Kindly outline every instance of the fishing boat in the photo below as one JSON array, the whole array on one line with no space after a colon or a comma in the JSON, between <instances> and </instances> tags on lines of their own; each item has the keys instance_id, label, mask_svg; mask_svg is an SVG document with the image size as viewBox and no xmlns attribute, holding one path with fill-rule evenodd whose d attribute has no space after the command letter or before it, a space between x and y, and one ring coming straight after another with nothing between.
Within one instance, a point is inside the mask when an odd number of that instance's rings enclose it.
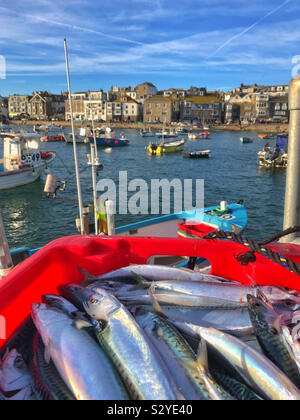
<instances>
[{"instance_id":1,"label":"fishing boat","mask_svg":"<svg viewBox=\"0 0 300 420\"><path fill-rule=\"evenodd\" d=\"M163 131L159 133L155 133L156 137L161 138L177 138L178 136L175 132L170 130L171 131Z\"/></svg>"},{"instance_id":2,"label":"fishing boat","mask_svg":"<svg viewBox=\"0 0 300 420\"><path fill-rule=\"evenodd\" d=\"M39 136L32 134L17 134L12 137L10 136L4 138L4 148L3 159L0 160L0 190L4 190L31 183L37 180L44 172L48 165L52 163L56 156L55 152L41 152L39 149Z\"/></svg>"},{"instance_id":3,"label":"fishing boat","mask_svg":"<svg viewBox=\"0 0 300 420\"><path fill-rule=\"evenodd\" d=\"M47 132L60 133L62 130L62 126L58 126L53 124L45 124L47 125L35 126L34 129L35 131L40 132Z\"/></svg>"},{"instance_id":4,"label":"fishing boat","mask_svg":"<svg viewBox=\"0 0 300 420\"><path fill-rule=\"evenodd\" d=\"M231 232L240 233L246 228L248 219L246 209L242 203L221 203L220 205L172 214L162 216L116 227L115 232L115 236L138 237L146 236L175 238L180 237L189 237L189 229L197 229L197 234L193 231L192 237L201 237L205 234L211 231L224 230ZM15 265L35 254L40 249L21 248L10 251L12 258ZM96 230L92 224L91 229Z\"/></svg>"},{"instance_id":5,"label":"fishing boat","mask_svg":"<svg viewBox=\"0 0 300 420\"><path fill-rule=\"evenodd\" d=\"M247 224L247 213L243 204L234 203L227 205L227 202L225 205L215 206L172 214L167 215L119 227L115 231L116 235L125 236L144 236L177 238L177 236L181 236L179 227L185 224L194 224L204 226L206 226L205 232L207 232L207 227L211 228L211 230L222 230L240 232L244 230Z\"/></svg>"},{"instance_id":6,"label":"fishing boat","mask_svg":"<svg viewBox=\"0 0 300 420\"><path fill-rule=\"evenodd\" d=\"M114 138L104 137L96 137L96 142L97 146L108 147L108 148L113 147L124 147L129 145L129 141L126 139L119 138L113 137ZM88 143L94 143L94 138L93 136L89 136L85 138L85 142Z\"/></svg>"},{"instance_id":7,"label":"fishing boat","mask_svg":"<svg viewBox=\"0 0 300 420\"><path fill-rule=\"evenodd\" d=\"M166 153L170 153L179 152L183 150L185 144L185 140L184 139L180 140L166 143L164 142L159 143L161 144L153 144L155 143L150 144L147 148L149 154L151 155L155 155L159 156L164 154Z\"/></svg>"},{"instance_id":8,"label":"fishing boat","mask_svg":"<svg viewBox=\"0 0 300 420\"><path fill-rule=\"evenodd\" d=\"M248 144L253 143L253 139L252 139L248 137L241 137L240 139L241 143L246 144Z\"/></svg>"},{"instance_id":9,"label":"fishing boat","mask_svg":"<svg viewBox=\"0 0 300 420\"><path fill-rule=\"evenodd\" d=\"M207 139L209 138L210 133L198 133L196 134L192 133L188 133L188 139L190 140Z\"/></svg>"},{"instance_id":10,"label":"fishing boat","mask_svg":"<svg viewBox=\"0 0 300 420\"><path fill-rule=\"evenodd\" d=\"M109 127L107 127L104 135L99 134L96 130L95 132L96 142L97 146L108 147L108 148L113 147L124 147L129 145L129 142L125 137L123 133L120 133L120 135L118 139L117 137L114 130ZM92 132L85 137L85 142L88 143L94 143L94 136Z\"/></svg>"},{"instance_id":11,"label":"fishing boat","mask_svg":"<svg viewBox=\"0 0 300 420\"><path fill-rule=\"evenodd\" d=\"M258 158L259 166L266 168L286 168L288 163L288 135L278 135L277 138L275 147L271 148L267 143L263 150L258 153Z\"/></svg>"},{"instance_id":12,"label":"fishing boat","mask_svg":"<svg viewBox=\"0 0 300 420\"><path fill-rule=\"evenodd\" d=\"M273 139L275 136L272 134L260 134L259 133L258 138L264 140L269 139Z\"/></svg>"},{"instance_id":13,"label":"fishing boat","mask_svg":"<svg viewBox=\"0 0 300 420\"><path fill-rule=\"evenodd\" d=\"M184 152L183 155L185 158L194 159L205 159L210 158L211 154L211 150L199 150L201 151Z\"/></svg>"},{"instance_id":14,"label":"fishing boat","mask_svg":"<svg viewBox=\"0 0 300 420\"><path fill-rule=\"evenodd\" d=\"M140 130L140 133L141 137L155 137L155 133L151 131L150 127L149 126L149 130Z\"/></svg>"},{"instance_id":15,"label":"fishing boat","mask_svg":"<svg viewBox=\"0 0 300 420\"><path fill-rule=\"evenodd\" d=\"M46 135L39 140L42 142L61 142L65 141L65 138L63 134L53 135L49 135L47 132Z\"/></svg>"}]
</instances>

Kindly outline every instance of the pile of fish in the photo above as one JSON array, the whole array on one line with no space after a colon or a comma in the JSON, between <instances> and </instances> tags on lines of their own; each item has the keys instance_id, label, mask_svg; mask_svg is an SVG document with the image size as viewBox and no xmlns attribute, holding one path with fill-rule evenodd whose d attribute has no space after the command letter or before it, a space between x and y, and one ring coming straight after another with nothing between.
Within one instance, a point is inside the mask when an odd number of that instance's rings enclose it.
<instances>
[{"instance_id":1,"label":"pile of fish","mask_svg":"<svg viewBox=\"0 0 300 420\"><path fill-rule=\"evenodd\" d=\"M294 291L272 287L245 286L200 272L163 266L143 265L128 267L85 281L84 286L68 284L59 287L59 295L42 295L42 303L33 303L31 314L36 331L27 365L15 349L5 355L1 368L0 385L0 399L90 400L300 400L300 295Z\"/></svg>"}]
</instances>

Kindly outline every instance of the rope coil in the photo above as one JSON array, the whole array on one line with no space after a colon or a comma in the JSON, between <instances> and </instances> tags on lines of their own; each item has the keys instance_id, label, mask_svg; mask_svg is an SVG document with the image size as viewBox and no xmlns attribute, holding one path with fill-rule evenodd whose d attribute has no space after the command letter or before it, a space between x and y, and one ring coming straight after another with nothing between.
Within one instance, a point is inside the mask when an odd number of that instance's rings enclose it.
<instances>
[{"instance_id":1,"label":"rope coil","mask_svg":"<svg viewBox=\"0 0 300 420\"><path fill-rule=\"evenodd\" d=\"M230 240L246 247L250 250L246 252L234 255L235 258L240 264L245 266L256 261L255 253L258 253L292 272L300 276L300 264L266 247L266 245L292 233L300 232L300 226L296 226L280 232L269 238L265 240L260 242L254 241L243 236L232 232L220 231L212 232L206 235L203 239L213 240L217 239L224 240Z\"/></svg>"}]
</instances>

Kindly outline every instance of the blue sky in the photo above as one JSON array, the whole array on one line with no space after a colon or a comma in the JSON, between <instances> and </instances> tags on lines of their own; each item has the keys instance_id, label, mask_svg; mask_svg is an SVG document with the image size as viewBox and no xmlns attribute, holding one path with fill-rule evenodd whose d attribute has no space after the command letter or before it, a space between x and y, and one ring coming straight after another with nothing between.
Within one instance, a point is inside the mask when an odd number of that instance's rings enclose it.
<instances>
[{"instance_id":1,"label":"blue sky","mask_svg":"<svg viewBox=\"0 0 300 420\"><path fill-rule=\"evenodd\" d=\"M113 85L133 85L150 80L160 89L175 87L189 88L190 84L227 91L243 82L268 84L288 83L291 77L293 56L300 56L300 0L97 0L65 0L61 2L53 0L0 0L0 64L0 94L7 95L14 93L30 93L35 90L46 90L56 93L66 90L66 81L63 42L65 36L68 41L72 90L108 89ZM6 63L6 78L2 80L3 72L3 56Z\"/></svg>"}]
</instances>

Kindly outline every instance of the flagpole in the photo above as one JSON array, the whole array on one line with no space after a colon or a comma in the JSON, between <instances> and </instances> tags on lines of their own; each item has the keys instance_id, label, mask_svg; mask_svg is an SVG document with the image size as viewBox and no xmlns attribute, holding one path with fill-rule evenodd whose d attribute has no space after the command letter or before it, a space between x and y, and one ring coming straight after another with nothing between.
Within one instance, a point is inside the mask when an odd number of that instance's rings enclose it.
<instances>
[{"instance_id":1,"label":"flagpole","mask_svg":"<svg viewBox=\"0 0 300 420\"><path fill-rule=\"evenodd\" d=\"M69 99L71 118L72 133L73 141L73 146L75 166L76 178L77 185L78 201L79 208L80 224L80 232L82 236L85 233L84 224L82 195L81 191L80 178L78 161L77 152L77 148L75 135L75 131L73 113L72 97L71 92L71 88L69 70L69 63L68 59L67 42L64 38L65 59L66 63L66 67L68 87L69 95Z\"/></svg>"}]
</instances>

